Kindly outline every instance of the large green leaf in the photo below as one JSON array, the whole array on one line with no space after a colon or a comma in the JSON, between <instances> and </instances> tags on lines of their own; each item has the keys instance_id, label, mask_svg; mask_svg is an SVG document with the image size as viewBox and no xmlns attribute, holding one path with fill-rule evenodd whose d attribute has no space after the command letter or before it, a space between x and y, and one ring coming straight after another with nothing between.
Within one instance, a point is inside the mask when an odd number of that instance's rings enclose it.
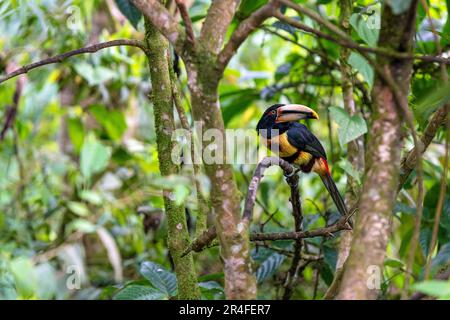
<instances>
[{"instance_id":1,"label":"large green leaf","mask_svg":"<svg viewBox=\"0 0 450 320\"><path fill-rule=\"evenodd\" d=\"M80 162L80 169L82 174L86 179L90 179L92 175L101 171L105 169L108 164L109 159L111 154L110 148L104 145L99 141L96 138L92 133L85 140L81 149Z\"/></svg>"},{"instance_id":2,"label":"large green leaf","mask_svg":"<svg viewBox=\"0 0 450 320\"><path fill-rule=\"evenodd\" d=\"M268 257L265 261L263 261L259 267L256 272L256 276L258 283L262 282L273 275L281 265L285 259L285 256L277 253L274 253Z\"/></svg>"},{"instance_id":3,"label":"large green leaf","mask_svg":"<svg viewBox=\"0 0 450 320\"><path fill-rule=\"evenodd\" d=\"M372 88L374 80L374 73L373 69L370 65L366 59L359 54L354 52L352 52L348 60L348 63L361 74L370 87Z\"/></svg>"},{"instance_id":4,"label":"large green leaf","mask_svg":"<svg viewBox=\"0 0 450 320\"><path fill-rule=\"evenodd\" d=\"M94 117L98 123L102 125L105 130L110 138L116 141L120 141L127 128L125 117L122 111L114 110L107 110L104 106L100 105L94 105L89 108L90 112Z\"/></svg>"},{"instance_id":5,"label":"large green leaf","mask_svg":"<svg viewBox=\"0 0 450 320\"><path fill-rule=\"evenodd\" d=\"M114 300L164 300L168 298L166 294L158 290L149 286L137 285L129 285L121 290L114 296Z\"/></svg>"},{"instance_id":6,"label":"large green leaf","mask_svg":"<svg viewBox=\"0 0 450 320\"><path fill-rule=\"evenodd\" d=\"M364 20L361 14L356 13L351 15L350 19L350 23L361 39L365 41L368 45L372 47L376 46L378 40L379 30L380 29L374 28L369 28L368 23L366 20Z\"/></svg>"},{"instance_id":7,"label":"large green leaf","mask_svg":"<svg viewBox=\"0 0 450 320\"><path fill-rule=\"evenodd\" d=\"M415 284L413 287L414 290L422 292L428 295L440 298L446 299L450 299L450 281L449 281L430 280Z\"/></svg>"},{"instance_id":8,"label":"large green leaf","mask_svg":"<svg viewBox=\"0 0 450 320\"><path fill-rule=\"evenodd\" d=\"M343 108L337 107L330 107L329 109L333 118L337 123L339 127L338 131L338 135L339 141L342 146L364 134L367 132L367 126L364 119L359 115L354 115L351 117Z\"/></svg>"},{"instance_id":9,"label":"large green leaf","mask_svg":"<svg viewBox=\"0 0 450 320\"><path fill-rule=\"evenodd\" d=\"M442 106L446 103L450 101L450 83L444 84L438 87L419 99L416 104L414 111L415 115L422 121L428 119L432 113Z\"/></svg>"},{"instance_id":10,"label":"large green leaf","mask_svg":"<svg viewBox=\"0 0 450 320\"><path fill-rule=\"evenodd\" d=\"M159 265L151 261L147 261L142 263L140 268L140 272L155 288L169 296L176 296L177 292L177 283L176 276Z\"/></svg>"},{"instance_id":11,"label":"large green leaf","mask_svg":"<svg viewBox=\"0 0 450 320\"><path fill-rule=\"evenodd\" d=\"M141 12L138 10L130 0L115 0L116 3L119 9L130 22L134 27L136 30L137 28L140 20L142 16Z\"/></svg>"}]
</instances>

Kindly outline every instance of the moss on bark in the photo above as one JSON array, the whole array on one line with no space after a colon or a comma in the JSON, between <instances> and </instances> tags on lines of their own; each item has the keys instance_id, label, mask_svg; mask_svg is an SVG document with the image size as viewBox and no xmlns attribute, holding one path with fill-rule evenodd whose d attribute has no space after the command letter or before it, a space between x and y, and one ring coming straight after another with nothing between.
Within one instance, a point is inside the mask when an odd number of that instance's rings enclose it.
<instances>
[{"instance_id":1,"label":"moss on bark","mask_svg":"<svg viewBox=\"0 0 450 320\"><path fill-rule=\"evenodd\" d=\"M150 22L146 20L145 25L145 42L149 50L147 57L148 59L152 85L152 99L154 107L155 126L156 132L159 164L161 175L166 176L178 173L179 169L177 165L172 162L171 155L173 148L172 134L175 128L173 112L173 104L172 87L169 69L170 58L169 43ZM169 190L164 190L164 201L168 224L168 244L170 253L174 262L176 276L178 283L178 299L198 299L200 295L197 283L196 276L192 254L181 257L185 249L189 246L190 240L188 232L184 207L176 204L171 198Z\"/></svg>"}]
</instances>

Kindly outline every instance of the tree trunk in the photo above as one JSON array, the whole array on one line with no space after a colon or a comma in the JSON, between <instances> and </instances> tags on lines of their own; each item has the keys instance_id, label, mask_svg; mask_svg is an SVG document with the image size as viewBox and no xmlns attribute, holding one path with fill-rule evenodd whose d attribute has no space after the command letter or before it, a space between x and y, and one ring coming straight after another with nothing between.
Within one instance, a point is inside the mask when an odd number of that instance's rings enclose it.
<instances>
[{"instance_id":1,"label":"tree trunk","mask_svg":"<svg viewBox=\"0 0 450 320\"><path fill-rule=\"evenodd\" d=\"M252 271L250 257L250 247L247 223L241 221L240 197L235 182L231 165L226 162L226 147L225 130L218 97L218 85L219 79L213 63L206 61L187 65L188 73L188 83L191 94L193 118L202 123L203 133L207 130L212 129L217 133L219 141L215 138L210 142L204 142L202 150L209 154L210 146L215 145L214 149L223 155L221 159L217 157L217 163L211 163L203 156L205 171L211 183L211 202L213 211L215 215L215 223L221 250L221 255L224 264L225 284L225 291L227 299L256 299L256 281Z\"/></svg>"},{"instance_id":2,"label":"tree trunk","mask_svg":"<svg viewBox=\"0 0 450 320\"><path fill-rule=\"evenodd\" d=\"M354 232L354 238L343 276L338 299L375 299L378 295L389 234L391 216L396 194L399 177L400 157L403 144L402 119L401 107L396 103L392 89L377 76L372 92L373 102L373 111L370 129L366 162L366 171L360 200L359 213ZM410 8L399 15L394 14L389 4L385 3L383 7L381 31L378 46L401 52L411 53L414 39L417 1L412 1ZM379 56L377 62L385 72L391 75L402 91L401 97L407 102L407 94L409 87L412 65L412 60L400 60Z\"/></svg>"},{"instance_id":3,"label":"tree trunk","mask_svg":"<svg viewBox=\"0 0 450 320\"><path fill-rule=\"evenodd\" d=\"M152 85L152 98L154 107L155 127L156 131L158 155L160 171L162 176L168 176L179 172L178 166L174 164L171 158L171 153L174 147L172 139L172 134L175 129L173 109L173 104L172 87L169 69L170 57L169 43L150 22L146 20L145 25L146 32L145 37L146 44L149 49L148 59ZM181 257L185 249L189 246L190 240L188 232L184 207L176 204L171 198L169 190L163 190L164 202L168 223L168 244L170 253L174 263L176 276L178 283L178 299L197 299L201 297L198 288L192 254Z\"/></svg>"}]
</instances>

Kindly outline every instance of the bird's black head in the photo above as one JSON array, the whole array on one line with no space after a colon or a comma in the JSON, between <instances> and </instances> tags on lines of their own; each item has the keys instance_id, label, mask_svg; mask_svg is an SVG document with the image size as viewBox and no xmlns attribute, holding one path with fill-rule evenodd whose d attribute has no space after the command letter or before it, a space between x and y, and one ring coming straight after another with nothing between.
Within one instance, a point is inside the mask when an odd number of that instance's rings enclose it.
<instances>
[{"instance_id":1,"label":"bird's black head","mask_svg":"<svg viewBox=\"0 0 450 320\"><path fill-rule=\"evenodd\" d=\"M269 130L276 129L283 130L284 127L288 128L288 124L302 119L319 119L318 115L315 111L310 108L303 105L295 104L275 104L268 108L264 113L259 121L257 125L257 129L258 133L262 130L271 131Z\"/></svg>"}]
</instances>

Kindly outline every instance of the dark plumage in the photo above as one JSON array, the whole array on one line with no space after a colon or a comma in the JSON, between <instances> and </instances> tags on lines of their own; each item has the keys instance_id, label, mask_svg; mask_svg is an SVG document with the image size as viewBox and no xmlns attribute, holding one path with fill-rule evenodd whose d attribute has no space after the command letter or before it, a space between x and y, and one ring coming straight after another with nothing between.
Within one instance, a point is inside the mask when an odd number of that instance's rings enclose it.
<instances>
[{"instance_id":1,"label":"dark plumage","mask_svg":"<svg viewBox=\"0 0 450 320\"><path fill-rule=\"evenodd\" d=\"M306 126L297 122L299 119L318 119L318 115L311 109L305 106L299 105L289 105L277 104L268 108L264 113L257 125L257 130L265 142L265 144L273 150L275 148L281 158L299 167L304 172L308 173L312 171L319 175L334 201L341 215L347 215L347 209L345 203L336 186L331 176L329 169L325 150L320 142L314 134L310 132Z\"/></svg>"}]
</instances>

